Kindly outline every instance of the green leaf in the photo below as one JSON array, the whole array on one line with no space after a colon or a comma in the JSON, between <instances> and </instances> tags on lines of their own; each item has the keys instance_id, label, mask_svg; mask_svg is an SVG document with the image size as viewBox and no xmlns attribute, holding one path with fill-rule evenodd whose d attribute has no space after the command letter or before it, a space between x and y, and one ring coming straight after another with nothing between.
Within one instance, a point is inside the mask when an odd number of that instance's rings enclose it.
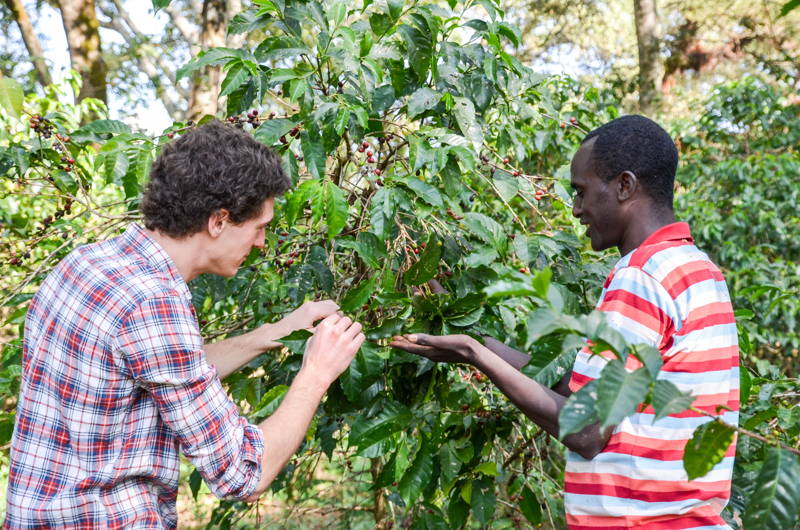
<instances>
[{"instance_id":1,"label":"green leaf","mask_svg":"<svg viewBox=\"0 0 800 530\"><path fill-rule=\"evenodd\" d=\"M124 123L117 120L103 119L91 122L78 130L75 134L78 134L88 132L99 134L127 134L131 133L130 128Z\"/></svg>"},{"instance_id":2,"label":"green leaf","mask_svg":"<svg viewBox=\"0 0 800 530\"><path fill-rule=\"evenodd\" d=\"M466 327L471 326L480 320L484 312L484 307L480 307L470 312L462 315L444 317L448 325L459 327Z\"/></svg>"},{"instance_id":3,"label":"green leaf","mask_svg":"<svg viewBox=\"0 0 800 530\"><path fill-rule=\"evenodd\" d=\"M657 380L654 386L652 406L655 412L654 422L670 414L674 414L682 412L690 407L695 399L692 395L681 391L672 382L665 380Z\"/></svg>"},{"instance_id":4,"label":"green leaf","mask_svg":"<svg viewBox=\"0 0 800 530\"><path fill-rule=\"evenodd\" d=\"M376 278L372 277L362 282L356 287L348 291L341 303L341 310L345 312L353 312L361 308L375 293Z\"/></svg>"},{"instance_id":5,"label":"green leaf","mask_svg":"<svg viewBox=\"0 0 800 530\"><path fill-rule=\"evenodd\" d=\"M545 267L534 275L531 284L540 299L547 300L550 289L550 284L552 276L552 271L549 267Z\"/></svg>"},{"instance_id":6,"label":"green leaf","mask_svg":"<svg viewBox=\"0 0 800 530\"><path fill-rule=\"evenodd\" d=\"M367 401L373 396L365 392L368 386L372 384L377 376L382 370L384 365L384 361L379 355L379 347L369 342L367 342L362 345L354 359L340 378L340 383L343 390L351 402L356 403Z\"/></svg>"},{"instance_id":7,"label":"green leaf","mask_svg":"<svg viewBox=\"0 0 800 530\"><path fill-rule=\"evenodd\" d=\"M467 520L469 513L469 506L462 497L460 488L457 487L452 490L447 508L447 517L451 528L458 529L463 527Z\"/></svg>"},{"instance_id":8,"label":"green leaf","mask_svg":"<svg viewBox=\"0 0 800 530\"><path fill-rule=\"evenodd\" d=\"M337 113L334 125L334 128L339 136L343 135L347 128L348 122L349 124L350 113L349 109L345 108L340 108Z\"/></svg>"},{"instance_id":9,"label":"green leaf","mask_svg":"<svg viewBox=\"0 0 800 530\"><path fill-rule=\"evenodd\" d=\"M411 413L406 407L396 402L387 399L383 402L382 406L377 414L370 416L362 414L352 425L349 437L350 444L363 449L383 440L406 427L411 418Z\"/></svg>"},{"instance_id":10,"label":"green leaf","mask_svg":"<svg viewBox=\"0 0 800 530\"><path fill-rule=\"evenodd\" d=\"M272 119L262 122L260 126L254 131L254 138L271 148L274 145L278 142L280 137L286 135L295 126L294 122L287 119L279 118Z\"/></svg>"},{"instance_id":11,"label":"green leaf","mask_svg":"<svg viewBox=\"0 0 800 530\"><path fill-rule=\"evenodd\" d=\"M743 363L740 363L740 405L746 405L749 399L752 385L752 378L748 369Z\"/></svg>"},{"instance_id":12,"label":"green leaf","mask_svg":"<svg viewBox=\"0 0 800 530\"><path fill-rule=\"evenodd\" d=\"M617 425L626 417L634 413L638 405L645 400L651 380L647 369L641 368L631 372L627 372L624 361L615 359L608 362L602 371L598 383L598 396L596 404L596 410L602 422L602 427Z\"/></svg>"},{"instance_id":13,"label":"green leaf","mask_svg":"<svg viewBox=\"0 0 800 530\"><path fill-rule=\"evenodd\" d=\"M330 240L341 231L347 223L348 213L348 204L343 190L330 181L325 181L323 185L325 219L327 226L327 236Z\"/></svg>"},{"instance_id":14,"label":"green leaf","mask_svg":"<svg viewBox=\"0 0 800 530\"><path fill-rule=\"evenodd\" d=\"M268 16L262 16L252 10L248 10L234 16L230 21L228 25L227 31L229 35L235 35L253 31L262 28L271 22L272 18Z\"/></svg>"},{"instance_id":15,"label":"green leaf","mask_svg":"<svg viewBox=\"0 0 800 530\"><path fill-rule=\"evenodd\" d=\"M200 488L202 484L202 477L196 468L194 469L190 475L189 480L189 484L190 490L193 498L196 502Z\"/></svg>"},{"instance_id":16,"label":"green leaf","mask_svg":"<svg viewBox=\"0 0 800 530\"><path fill-rule=\"evenodd\" d=\"M11 116L17 117L21 115L23 110L23 106L24 94L22 86L15 80L8 78L0 78L0 107L4 108Z\"/></svg>"},{"instance_id":17,"label":"green leaf","mask_svg":"<svg viewBox=\"0 0 800 530\"><path fill-rule=\"evenodd\" d=\"M483 214L472 212L468 212L465 216L464 223L470 231L480 239L487 243L491 244L498 252L502 252L507 246L507 237L504 228L498 222Z\"/></svg>"},{"instance_id":18,"label":"green leaf","mask_svg":"<svg viewBox=\"0 0 800 530\"><path fill-rule=\"evenodd\" d=\"M306 165L312 175L316 178L320 179L325 176L326 168L326 156L321 138L312 138L306 130L300 133L302 151Z\"/></svg>"},{"instance_id":19,"label":"green leaf","mask_svg":"<svg viewBox=\"0 0 800 530\"><path fill-rule=\"evenodd\" d=\"M472 482L472 490L470 499L470 503L473 515L480 524L485 525L491 521L496 507L495 486L493 478L483 477Z\"/></svg>"},{"instance_id":20,"label":"green leaf","mask_svg":"<svg viewBox=\"0 0 800 530\"><path fill-rule=\"evenodd\" d=\"M537 292L529 285L521 281L515 281L502 279L491 283L483 289L488 298L499 298L526 296L536 296Z\"/></svg>"},{"instance_id":21,"label":"green leaf","mask_svg":"<svg viewBox=\"0 0 800 530\"><path fill-rule=\"evenodd\" d=\"M286 336L276 341L285 345L292 353L301 354L304 352L307 340L311 337L312 333L306 330L297 330Z\"/></svg>"},{"instance_id":22,"label":"green leaf","mask_svg":"<svg viewBox=\"0 0 800 530\"><path fill-rule=\"evenodd\" d=\"M197 56L188 63L176 71L176 80L179 80L206 66L213 65L217 65L225 63L230 59L239 56L239 51L228 48L212 48L208 50L200 52Z\"/></svg>"},{"instance_id":23,"label":"green leaf","mask_svg":"<svg viewBox=\"0 0 800 530\"><path fill-rule=\"evenodd\" d=\"M498 194L503 200L508 201L517 195L520 189L518 180L505 170L498 170L494 172L492 182ZM528 262L524 258L523 261Z\"/></svg>"},{"instance_id":24,"label":"green leaf","mask_svg":"<svg viewBox=\"0 0 800 530\"><path fill-rule=\"evenodd\" d=\"M256 412L251 415L255 418L264 418L274 413L277 409L288 391L289 387L286 385L276 385L271 388L263 395L256 408Z\"/></svg>"},{"instance_id":25,"label":"green leaf","mask_svg":"<svg viewBox=\"0 0 800 530\"><path fill-rule=\"evenodd\" d=\"M423 181L415 178L410 178L406 183L409 188L419 197L429 204L435 207L439 207L443 206L443 200L439 190Z\"/></svg>"},{"instance_id":26,"label":"green leaf","mask_svg":"<svg viewBox=\"0 0 800 530\"><path fill-rule=\"evenodd\" d=\"M691 440L687 442L683 458L684 466L690 481L705 476L717 464L722 461L734 437L735 431L729 427L717 421L711 421L702 425L696 429Z\"/></svg>"},{"instance_id":27,"label":"green leaf","mask_svg":"<svg viewBox=\"0 0 800 530\"><path fill-rule=\"evenodd\" d=\"M332 4L329 9L328 12L330 19L334 24L336 26L340 26L344 20L347 15L347 5L343 2L339 1Z\"/></svg>"},{"instance_id":28,"label":"green leaf","mask_svg":"<svg viewBox=\"0 0 800 530\"><path fill-rule=\"evenodd\" d=\"M424 438L412 464L405 472L399 482L399 490L402 497L407 505L412 505L420 496L423 490L428 486L433 475L433 456L430 450L428 441Z\"/></svg>"},{"instance_id":29,"label":"green leaf","mask_svg":"<svg viewBox=\"0 0 800 530\"><path fill-rule=\"evenodd\" d=\"M569 434L580 431L585 427L599 421L599 418L595 409L595 405L597 398L597 380L593 380L586 384L577 392L570 395L559 414L559 438L562 439Z\"/></svg>"},{"instance_id":30,"label":"green leaf","mask_svg":"<svg viewBox=\"0 0 800 530\"><path fill-rule=\"evenodd\" d=\"M419 79L424 79L430 68L433 51L433 42L431 33L423 22L421 29L405 24L399 26L397 30L405 42L408 50L408 59L411 67Z\"/></svg>"},{"instance_id":31,"label":"green leaf","mask_svg":"<svg viewBox=\"0 0 800 530\"><path fill-rule=\"evenodd\" d=\"M484 462L476 466L473 470L474 473L479 473L490 476L498 476L499 474L496 463L492 461L487 461L489 462Z\"/></svg>"},{"instance_id":32,"label":"green leaf","mask_svg":"<svg viewBox=\"0 0 800 530\"><path fill-rule=\"evenodd\" d=\"M318 192L319 185L318 181L313 181L309 180L304 182L298 187L293 190L287 196L283 211L283 218L289 226L293 225L306 202L309 196L312 196Z\"/></svg>"},{"instance_id":33,"label":"green leaf","mask_svg":"<svg viewBox=\"0 0 800 530\"><path fill-rule=\"evenodd\" d=\"M800 464L797 457L789 452L772 446L768 451L761 469L756 480L755 488L750 496L750 501L742 517L743 528L750 530L786 529L792 528L797 524L800 507L800 483L798 479L800 475Z\"/></svg>"},{"instance_id":34,"label":"green leaf","mask_svg":"<svg viewBox=\"0 0 800 530\"><path fill-rule=\"evenodd\" d=\"M224 97L236 90L250 77L250 72L240 61L233 66L231 67L221 85L221 89L219 97Z\"/></svg>"},{"instance_id":35,"label":"green leaf","mask_svg":"<svg viewBox=\"0 0 800 530\"><path fill-rule=\"evenodd\" d=\"M653 379L657 378L657 376L663 364L663 360L660 351L655 347L645 344L639 344L634 347L635 356L640 360L647 369Z\"/></svg>"},{"instance_id":36,"label":"green leaf","mask_svg":"<svg viewBox=\"0 0 800 530\"><path fill-rule=\"evenodd\" d=\"M560 381L571 369L580 346L586 343L582 338L574 335L558 334L542 337L533 344L530 361L523 367L522 372L544 386L551 387Z\"/></svg>"},{"instance_id":37,"label":"green leaf","mask_svg":"<svg viewBox=\"0 0 800 530\"><path fill-rule=\"evenodd\" d=\"M437 272L442 253L442 248L439 243L438 238L432 233L429 238L425 248L420 255L419 260L410 267L404 274L403 279L406 285L421 285L434 277Z\"/></svg>"},{"instance_id":38,"label":"green leaf","mask_svg":"<svg viewBox=\"0 0 800 530\"><path fill-rule=\"evenodd\" d=\"M463 97L454 97L454 103L453 112L460 129L463 135L472 142L473 147L476 151L480 151L483 145L483 137L481 127L477 122L474 105L471 100Z\"/></svg>"},{"instance_id":39,"label":"green leaf","mask_svg":"<svg viewBox=\"0 0 800 530\"><path fill-rule=\"evenodd\" d=\"M152 4L154 8L155 11L159 11L158 10L168 6L170 4L171 0L152 0Z\"/></svg>"},{"instance_id":40,"label":"green leaf","mask_svg":"<svg viewBox=\"0 0 800 530\"><path fill-rule=\"evenodd\" d=\"M427 87L422 87L409 96L408 104L407 105L409 118L413 118L422 113L433 108L438 104L442 97L442 94Z\"/></svg>"},{"instance_id":41,"label":"green leaf","mask_svg":"<svg viewBox=\"0 0 800 530\"><path fill-rule=\"evenodd\" d=\"M542 513L541 504L532 490L526 485L522 490L522 501L520 505L520 508L523 514L531 524L539 524L542 520Z\"/></svg>"},{"instance_id":42,"label":"green leaf","mask_svg":"<svg viewBox=\"0 0 800 530\"><path fill-rule=\"evenodd\" d=\"M800 0L788 0L782 7L779 16L779 18L787 15L788 13L797 8L800 7Z\"/></svg>"}]
</instances>

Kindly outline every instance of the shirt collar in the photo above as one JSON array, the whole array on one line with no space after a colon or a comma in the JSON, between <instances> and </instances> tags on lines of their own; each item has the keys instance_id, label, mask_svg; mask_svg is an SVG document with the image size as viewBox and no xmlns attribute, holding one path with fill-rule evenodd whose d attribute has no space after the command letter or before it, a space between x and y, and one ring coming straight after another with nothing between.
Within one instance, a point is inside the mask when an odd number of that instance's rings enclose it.
<instances>
[{"instance_id":1,"label":"shirt collar","mask_svg":"<svg viewBox=\"0 0 800 530\"><path fill-rule=\"evenodd\" d=\"M683 240L689 243L693 243L694 241L691 235L688 223L682 222L676 222L662 227L651 234L640 244L640 248L646 246L652 245L669 241L676 241Z\"/></svg>"},{"instance_id":2,"label":"shirt collar","mask_svg":"<svg viewBox=\"0 0 800 530\"><path fill-rule=\"evenodd\" d=\"M121 237L122 250L127 253L132 252L141 256L152 267L163 274L181 295L191 300L191 294L185 281L178 271L174 262L164 249L137 223L131 223Z\"/></svg>"}]
</instances>

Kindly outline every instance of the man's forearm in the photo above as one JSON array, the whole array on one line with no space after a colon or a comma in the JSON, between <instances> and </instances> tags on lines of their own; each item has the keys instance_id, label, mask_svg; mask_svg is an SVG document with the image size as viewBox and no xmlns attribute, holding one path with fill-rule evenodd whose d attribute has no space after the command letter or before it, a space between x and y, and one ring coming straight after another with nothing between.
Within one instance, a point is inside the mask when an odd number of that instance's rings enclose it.
<instances>
[{"instance_id":1,"label":"man's forearm","mask_svg":"<svg viewBox=\"0 0 800 530\"><path fill-rule=\"evenodd\" d=\"M259 425L264 441L264 454L262 458L262 475L255 492L248 500L254 500L266 490L298 448L304 438L312 419L327 388L312 376L308 376L301 371L294 380L277 410Z\"/></svg>"},{"instance_id":2,"label":"man's forearm","mask_svg":"<svg viewBox=\"0 0 800 530\"><path fill-rule=\"evenodd\" d=\"M524 353L514 349L499 341L489 336L484 336L484 343L486 347L516 369L519 370L529 362L530 356Z\"/></svg>"},{"instance_id":3,"label":"man's forearm","mask_svg":"<svg viewBox=\"0 0 800 530\"><path fill-rule=\"evenodd\" d=\"M474 365L489 377L496 386L528 417L553 436L559 437L559 427L558 420L560 412L566 402L566 397L540 384L521 373L518 369L495 353L485 348L476 352ZM602 433L597 424L587 427L579 432L568 435L561 441L570 449L587 458L592 458L606 446L612 428L605 429Z\"/></svg>"},{"instance_id":4,"label":"man's forearm","mask_svg":"<svg viewBox=\"0 0 800 530\"><path fill-rule=\"evenodd\" d=\"M264 325L248 333L213 343L205 343L204 349L208 363L216 367L219 377L223 379L268 350L281 346L276 340L286 335L290 330L284 329L283 320L276 323Z\"/></svg>"},{"instance_id":5,"label":"man's forearm","mask_svg":"<svg viewBox=\"0 0 800 530\"><path fill-rule=\"evenodd\" d=\"M521 370L530 360L531 356L514 349L499 341L489 336L483 336L485 346L517 370ZM571 393L568 386L570 375L569 373L551 388L557 393L568 398Z\"/></svg>"}]
</instances>

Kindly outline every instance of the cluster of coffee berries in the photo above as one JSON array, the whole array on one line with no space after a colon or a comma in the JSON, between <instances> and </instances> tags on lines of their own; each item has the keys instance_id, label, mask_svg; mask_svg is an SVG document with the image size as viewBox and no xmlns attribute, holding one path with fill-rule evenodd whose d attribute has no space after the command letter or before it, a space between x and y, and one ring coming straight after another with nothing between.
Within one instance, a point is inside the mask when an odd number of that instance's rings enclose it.
<instances>
[{"instance_id":1,"label":"cluster of coffee berries","mask_svg":"<svg viewBox=\"0 0 800 530\"><path fill-rule=\"evenodd\" d=\"M307 245L304 241L293 244L293 248L289 249L278 249L278 252L286 257L284 259L278 258L277 261L278 262L277 271L281 272L283 266L288 267L292 265L297 261L300 261L302 251L306 249ZM279 247L287 243L287 239L289 236L289 232L284 231L279 234L280 236L277 242ZM291 250L287 253L285 250Z\"/></svg>"},{"instance_id":2,"label":"cluster of coffee berries","mask_svg":"<svg viewBox=\"0 0 800 530\"><path fill-rule=\"evenodd\" d=\"M38 134L46 138L50 138L53 133L53 124L38 114L31 115L29 122L30 128L34 130Z\"/></svg>"},{"instance_id":3,"label":"cluster of coffee berries","mask_svg":"<svg viewBox=\"0 0 800 530\"><path fill-rule=\"evenodd\" d=\"M64 165L60 168L67 172L71 172L74 166L75 162L74 158L66 155L61 155L60 160Z\"/></svg>"},{"instance_id":4,"label":"cluster of coffee berries","mask_svg":"<svg viewBox=\"0 0 800 530\"><path fill-rule=\"evenodd\" d=\"M468 381L472 379L473 379L478 382L480 382L486 377L483 374L477 371L471 371L467 373L462 375L462 380L464 381ZM482 411L477 411L480 412Z\"/></svg>"},{"instance_id":5,"label":"cluster of coffee berries","mask_svg":"<svg viewBox=\"0 0 800 530\"><path fill-rule=\"evenodd\" d=\"M410 245L405 247L405 252L409 254L414 253L412 254L418 255L420 252L420 246L423 250L426 247L426 243L422 243L419 245L413 241Z\"/></svg>"},{"instance_id":6,"label":"cluster of coffee berries","mask_svg":"<svg viewBox=\"0 0 800 530\"><path fill-rule=\"evenodd\" d=\"M15 250L11 250L11 257L9 261L10 265L14 266L18 266L22 264L23 259L27 259L30 258L30 252L27 251L21 254L20 254Z\"/></svg>"},{"instance_id":7,"label":"cluster of coffee berries","mask_svg":"<svg viewBox=\"0 0 800 530\"><path fill-rule=\"evenodd\" d=\"M302 126L298 125L294 127L286 134L292 138L296 138L299 134L301 127ZM286 135L284 135L279 138L280 143L286 145L289 141L286 137Z\"/></svg>"},{"instance_id":8,"label":"cluster of coffee berries","mask_svg":"<svg viewBox=\"0 0 800 530\"><path fill-rule=\"evenodd\" d=\"M61 164L63 164L60 168L65 171L68 172L72 171L74 167L75 161L67 150L65 144L70 143L70 137L56 132L55 137L58 141L53 144L53 149L61 154L60 159Z\"/></svg>"}]
</instances>

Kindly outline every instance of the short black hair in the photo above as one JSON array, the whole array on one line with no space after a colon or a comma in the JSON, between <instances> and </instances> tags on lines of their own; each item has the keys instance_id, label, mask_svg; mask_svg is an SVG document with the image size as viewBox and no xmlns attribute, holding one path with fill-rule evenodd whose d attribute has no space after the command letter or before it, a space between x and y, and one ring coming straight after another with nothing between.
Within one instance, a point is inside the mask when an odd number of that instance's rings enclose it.
<instances>
[{"instance_id":1,"label":"short black hair","mask_svg":"<svg viewBox=\"0 0 800 530\"><path fill-rule=\"evenodd\" d=\"M665 130L654 121L640 115L626 115L613 120L589 132L583 140L582 144L596 137L592 150L592 159L597 175L609 180L627 170L635 174L656 206L672 209L674 181L678 163L678 153L673 140Z\"/></svg>"},{"instance_id":2,"label":"short black hair","mask_svg":"<svg viewBox=\"0 0 800 530\"><path fill-rule=\"evenodd\" d=\"M227 210L232 222L238 224L258 216L265 200L282 194L290 188L291 182L282 167L280 158L266 146L260 143L243 130L212 120L167 144L153 164L140 207L146 228L159 231L176 238L182 238L201 231L211 214L221 209Z\"/></svg>"}]
</instances>

